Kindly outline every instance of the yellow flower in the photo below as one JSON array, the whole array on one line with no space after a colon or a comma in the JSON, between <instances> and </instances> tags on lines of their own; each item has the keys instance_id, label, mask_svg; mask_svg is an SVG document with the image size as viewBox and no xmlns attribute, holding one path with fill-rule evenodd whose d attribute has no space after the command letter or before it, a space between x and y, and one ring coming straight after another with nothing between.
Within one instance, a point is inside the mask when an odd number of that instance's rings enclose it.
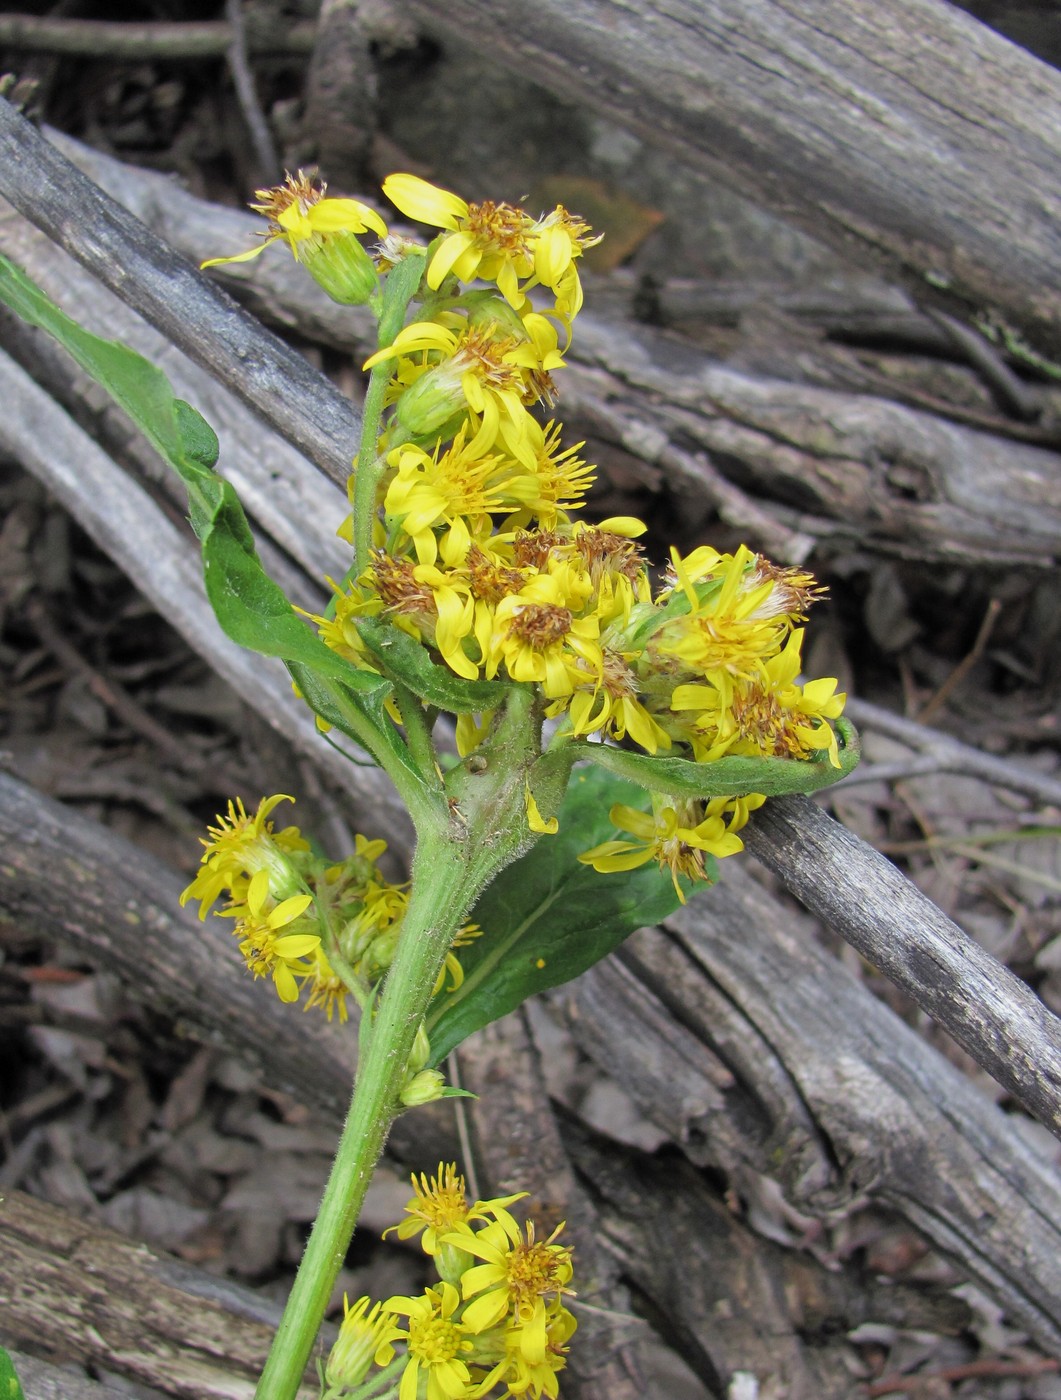
<instances>
[{"instance_id":1,"label":"yellow flower","mask_svg":"<svg viewBox=\"0 0 1061 1400\"><path fill-rule=\"evenodd\" d=\"M525 582L519 592L502 598L494 610L493 627L488 644L485 675L493 679L502 663L513 681L541 683L545 696L552 700L572 694L587 669L591 674L600 670L599 626L595 615L577 619L569 604L575 601L565 584L571 581L555 573L534 575Z\"/></svg>"},{"instance_id":2,"label":"yellow flower","mask_svg":"<svg viewBox=\"0 0 1061 1400\"><path fill-rule=\"evenodd\" d=\"M559 1396L558 1372L565 1367L568 1344L577 1327L577 1322L572 1313L557 1301L546 1308L546 1349L540 1361L532 1362L527 1357L528 1346L524 1326L517 1323L505 1329L507 1365L502 1377L512 1397L528 1396L538 1400L544 1395L554 1400Z\"/></svg>"},{"instance_id":3,"label":"yellow flower","mask_svg":"<svg viewBox=\"0 0 1061 1400\"><path fill-rule=\"evenodd\" d=\"M381 1303L372 1303L368 1296L362 1296L352 1307L344 1293L344 1316L339 1335L330 1352L324 1373L327 1386L332 1389L353 1390L365 1380L374 1361L381 1354L393 1353L392 1342L402 1335L392 1315L383 1312Z\"/></svg>"},{"instance_id":4,"label":"yellow flower","mask_svg":"<svg viewBox=\"0 0 1061 1400\"><path fill-rule=\"evenodd\" d=\"M471 1221L502 1217L512 1220L505 1207L526 1196L525 1192L468 1205L465 1178L457 1172L456 1163L440 1163L436 1175L429 1177L425 1174L411 1176L414 1195L404 1208L409 1218L383 1232L385 1236L393 1232L402 1240L409 1239L423 1231L421 1245L427 1255L436 1256L443 1247L442 1237L456 1230L469 1228Z\"/></svg>"},{"instance_id":5,"label":"yellow flower","mask_svg":"<svg viewBox=\"0 0 1061 1400\"><path fill-rule=\"evenodd\" d=\"M426 1289L422 1296L414 1297L395 1295L382 1304L384 1311L408 1317L407 1329L395 1329L392 1339L405 1341L408 1353L399 1388L399 1400L414 1400L425 1391L421 1387L421 1372L426 1386L426 1400L456 1400L473 1395L472 1378L465 1358L474 1346L467 1327L454 1316L460 1304L460 1296L453 1284L443 1281L436 1287ZM389 1357L385 1348L380 1354Z\"/></svg>"},{"instance_id":6,"label":"yellow flower","mask_svg":"<svg viewBox=\"0 0 1061 1400\"><path fill-rule=\"evenodd\" d=\"M609 815L614 826L638 838L637 843L615 840L605 842L579 856L579 860L600 872L632 870L655 858L661 869L669 868L677 897L684 904L685 897L678 880L679 873L694 881L707 879L703 856L705 852L719 858L742 851L743 844L733 829L741 815L740 826L746 821L748 799L715 798L705 806L697 802L677 802L677 806L665 804L665 798L653 799L654 811L650 815L619 803L613 806ZM728 825L723 817L727 812L732 816ZM734 804L742 801L746 804L743 809Z\"/></svg>"},{"instance_id":7,"label":"yellow flower","mask_svg":"<svg viewBox=\"0 0 1061 1400\"><path fill-rule=\"evenodd\" d=\"M676 687L670 701L672 710L698 712L682 721L681 736L691 742L698 761L712 761L725 753L807 759L825 750L833 766L840 767L836 734L830 722L843 712L846 694L835 694L837 679L823 678L799 685L796 680L801 664L802 628L792 632L781 652L763 662L759 675L725 684L684 684Z\"/></svg>"},{"instance_id":8,"label":"yellow flower","mask_svg":"<svg viewBox=\"0 0 1061 1400\"><path fill-rule=\"evenodd\" d=\"M368 206L349 198L325 198L326 185L316 183L299 171L296 177L288 174L283 185L256 191L260 203L250 206L270 221L262 244L242 254L206 260L202 267L252 260L274 241L286 240L295 259L304 263L327 293L345 305L365 302L377 285L377 267L355 236L370 230L385 238L388 229L379 215Z\"/></svg>"},{"instance_id":9,"label":"yellow flower","mask_svg":"<svg viewBox=\"0 0 1061 1400\"><path fill-rule=\"evenodd\" d=\"M256 978L271 974L280 999L285 1002L298 1001L298 989L295 974L306 975L310 970L302 960L320 945L320 936L308 934L279 934L278 930L300 918L313 901L310 894L295 895L268 909L269 883L267 871L260 871L251 880L244 906L225 913L235 913L239 916L234 932L240 939L240 949L248 968Z\"/></svg>"},{"instance_id":10,"label":"yellow flower","mask_svg":"<svg viewBox=\"0 0 1061 1400\"><path fill-rule=\"evenodd\" d=\"M754 570L755 557L743 544L733 556L716 556L713 568L698 574L672 549L673 569L677 584L666 603L660 624L655 627L646 645L646 658L661 674L718 672L730 677L755 675L761 671L764 659L775 652L791 626L788 618L779 615L768 605L774 596L774 581L760 578Z\"/></svg>"},{"instance_id":11,"label":"yellow flower","mask_svg":"<svg viewBox=\"0 0 1061 1400\"><path fill-rule=\"evenodd\" d=\"M218 815L215 826L208 827L208 838L200 842L205 847L199 872L179 897L182 906L192 899L200 900L199 917L203 920L211 907L227 890L233 899L242 899L251 876L259 870L268 870L271 876L274 896L294 893L300 884L291 856L311 850L294 825L277 832L268 818L277 804L294 799L281 793L261 800L254 815L249 816L240 797L229 801L226 815Z\"/></svg>"},{"instance_id":12,"label":"yellow flower","mask_svg":"<svg viewBox=\"0 0 1061 1400\"><path fill-rule=\"evenodd\" d=\"M503 481L497 470L501 457L474 453L466 440L467 424L463 424L445 453L437 445L432 455L410 443L390 453L389 461L397 470L385 493L384 509L388 519L393 517L413 543L420 564L435 564L439 551L436 526L445 529L440 545L444 562L451 566L463 563L472 544L472 532L489 531L489 512L506 509Z\"/></svg>"},{"instance_id":13,"label":"yellow flower","mask_svg":"<svg viewBox=\"0 0 1061 1400\"><path fill-rule=\"evenodd\" d=\"M543 1362L548 1344L546 1300L572 1292L567 1286L573 1274L570 1248L554 1243L564 1226L560 1224L545 1241L536 1241L534 1222L528 1222L524 1232L510 1216L495 1220L473 1234L448 1235L443 1242L455 1244L485 1262L465 1271L461 1279L462 1294L468 1302L461 1319L472 1333L481 1333L507 1317L520 1326L521 1353L533 1364Z\"/></svg>"},{"instance_id":14,"label":"yellow flower","mask_svg":"<svg viewBox=\"0 0 1061 1400\"><path fill-rule=\"evenodd\" d=\"M524 211L508 204L490 201L472 204L411 174L392 174L383 182L383 192L401 212L416 221L452 231L439 245L428 266L427 283L435 291L450 272L465 283L477 278L494 282L510 305L519 310L525 299L519 287L519 278L529 278L534 271L534 261L528 235L535 225Z\"/></svg>"},{"instance_id":15,"label":"yellow flower","mask_svg":"<svg viewBox=\"0 0 1061 1400\"><path fill-rule=\"evenodd\" d=\"M309 994L303 1009L308 1010L318 1006L322 1008L328 1022L337 1012L338 1022L345 1023L348 1019L346 1000L349 989L330 964L322 946L318 945L313 950L312 970L305 979L304 987L309 987Z\"/></svg>"},{"instance_id":16,"label":"yellow flower","mask_svg":"<svg viewBox=\"0 0 1061 1400\"><path fill-rule=\"evenodd\" d=\"M636 675L621 654L606 646L602 650L601 668L591 685L577 689L567 709L573 735L579 736L600 733L621 740L628 736L649 754L672 747L670 737L639 699Z\"/></svg>"},{"instance_id":17,"label":"yellow flower","mask_svg":"<svg viewBox=\"0 0 1061 1400\"><path fill-rule=\"evenodd\" d=\"M555 333L547 333L536 323L519 336L509 328L460 322L455 327L441 320L413 322L398 333L391 345L376 352L364 364L366 371L388 360L404 360L415 355L429 356L429 368L405 389L396 402L397 423L410 435L431 441L458 415L471 410L476 416L476 430L467 444L470 457L486 455L498 441L531 472L537 463L528 439L530 420L525 406L553 396L549 371L565 363L556 347Z\"/></svg>"}]
</instances>

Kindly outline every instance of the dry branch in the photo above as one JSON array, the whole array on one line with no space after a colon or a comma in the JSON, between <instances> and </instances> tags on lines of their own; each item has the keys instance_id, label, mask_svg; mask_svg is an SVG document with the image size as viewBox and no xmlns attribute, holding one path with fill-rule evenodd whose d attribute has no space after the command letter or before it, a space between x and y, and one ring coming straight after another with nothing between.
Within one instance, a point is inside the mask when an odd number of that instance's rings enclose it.
<instances>
[{"instance_id":1,"label":"dry branch","mask_svg":"<svg viewBox=\"0 0 1061 1400\"><path fill-rule=\"evenodd\" d=\"M956 1039L994 1078L1061 1138L1061 1020L1047 1009L1031 989L967 935L887 859L834 820L811 801L798 796L771 800L747 830L746 846L817 916L838 932Z\"/></svg>"},{"instance_id":2,"label":"dry branch","mask_svg":"<svg viewBox=\"0 0 1061 1400\"><path fill-rule=\"evenodd\" d=\"M668 920L661 933L643 930L575 983L551 995L579 1044L696 1163L717 1165L741 1178L748 1170L773 1176L797 1210L823 1217L869 1198L895 1208L1056 1353L1061 1345L1061 1179L1055 1166L961 1072L929 1047L816 942L810 920L769 895L732 861L716 888Z\"/></svg>"},{"instance_id":3,"label":"dry branch","mask_svg":"<svg viewBox=\"0 0 1061 1400\"><path fill-rule=\"evenodd\" d=\"M785 0L656 0L621 8L602 0L542 0L529 9L518 0L453 0L442 9L429 0L409 0L413 10L431 31L453 32L562 96L608 116L658 147L864 261L870 254L916 290L959 314L989 309L1034 338L1051 355L1061 353L1061 247L1055 237L1061 166L1061 74L962 12L937 0L889 0L853 5L847 0L817 0L812 6Z\"/></svg>"},{"instance_id":4,"label":"dry branch","mask_svg":"<svg viewBox=\"0 0 1061 1400\"><path fill-rule=\"evenodd\" d=\"M95 59L112 58L141 62L152 59L200 59L224 56L232 42L232 26L225 21L140 23L73 19L23 14L0 15L0 47L26 52L81 55ZM255 54L309 54L316 38L316 25L304 22L276 27L251 25L247 37L248 48Z\"/></svg>"}]
</instances>

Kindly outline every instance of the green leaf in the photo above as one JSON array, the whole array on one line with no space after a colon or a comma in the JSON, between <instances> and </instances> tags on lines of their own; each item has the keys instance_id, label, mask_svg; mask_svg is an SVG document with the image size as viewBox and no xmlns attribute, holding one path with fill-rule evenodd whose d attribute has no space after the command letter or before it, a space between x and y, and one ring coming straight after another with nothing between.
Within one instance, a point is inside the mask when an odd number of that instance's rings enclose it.
<instances>
[{"instance_id":1,"label":"green leaf","mask_svg":"<svg viewBox=\"0 0 1061 1400\"><path fill-rule=\"evenodd\" d=\"M842 717L835 722L839 743L840 768L836 768L825 758L810 761L767 757L759 758L738 756L724 757L710 763L699 763L679 758L642 754L606 745L576 741L573 745L577 755L645 789L690 798L708 798L762 793L767 796L813 792L839 781L854 769L861 756L860 742L854 726Z\"/></svg>"},{"instance_id":2,"label":"green leaf","mask_svg":"<svg viewBox=\"0 0 1061 1400\"><path fill-rule=\"evenodd\" d=\"M22 271L0 254L0 298L27 321L48 331L68 350L77 362L115 398L182 478L188 490L192 525L202 544L206 592L223 629L235 643L261 654L275 656L301 671L309 704L323 697L330 681L340 683L345 705L360 709L382 736L394 733L381 708L392 687L386 679L358 668L328 648L300 616L260 564L247 520L233 486L213 470L219 453L216 434L196 410L175 397L166 375L128 346L92 335L55 306ZM324 686L308 684L310 673L322 680ZM325 718L336 724L333 704ZM348 713L344 732L350 733Z\"/></svg>"},{"instance_id":3,"label":"green leaf","mask_svg":"<svg viewBox=\"0 0 1061 1400\"><path fill-rule=\"evenodd\" d=\"M614 949L635 929L661 921L680 904L672 882L654 863L629 872L601 873L577 861L580 854L614 835L608 814L613 803L639 803L641 795L635 787L591 766L576 769L561 811L559 833L543 837L527 855L505 869L484 892L471 916L485 932L458 953L466 976L460 989L437 996L427 1019L433 1066L471 1033L517 1008L528 996L576 977ZM714 862L706 857L707 870L714 877Z\"/></svg>"},{"instance_id":4,"label":"green leaf","mask_svg":"<svg viewBox=\"0 0 1061 1400\"><path fill-rule=\"evenodd\" d=\"M500 681L463 679L446 666L433 663L424 646L394 624L363 617L357 621L358 631L365 645L390 675L408 687L415 695L442 710L452 714L482 713L500 706L511 689L511 684Z\"/></svg>"},{"instance_id":5,"label":"green leaf","mask_svg":"<svg viewBox=\"0 0 1061 1400\"><path fill-rule=\"evenodd\" d=\"M0 1400L24 1400L24 1394L10 1357L4 1348L0 1346Z\"/></svg>"}]
</instances>

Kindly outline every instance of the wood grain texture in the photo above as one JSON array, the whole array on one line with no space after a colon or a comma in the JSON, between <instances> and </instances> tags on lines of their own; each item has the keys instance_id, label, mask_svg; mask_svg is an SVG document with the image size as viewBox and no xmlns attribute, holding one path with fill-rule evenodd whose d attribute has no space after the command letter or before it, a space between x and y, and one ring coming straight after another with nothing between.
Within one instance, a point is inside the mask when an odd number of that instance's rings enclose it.
<instances>
[{"instance_id":1,"label":"wood grain texture","mask_svg":"<svg viewBox=\"0 0 1061 1400\"><path fill-rule=\"evenodd\" d=\"M745 840L747 846L809 910L834 929L905 992L1057 1136L1061 1138L1061 1022L1026 985L954 923L885 857L838 823L811 800L796 796L771 800L751 822Z\"/></svg>"},{"instance_id":2,"label":"wood grain texture","mask_svg":"<svg viewBox=\"0 0 1061 1400\"><path fill-rule=\"evenodd\" d=\"M0 1292L4 1302L0 1333L38 1351L115 1371L180 1400L251 1400L279 1317L279 1308L226 1280L203 1273L170 1256L14 1190L0 1202ZM298 1400L312 1400L320 1391L306 1379ZM65 1400L80 1400L86 1392L73 1386L58 1392ZM26 1389L27 1400L42 1400L48 1392Z\"/></svg>"},{"instance_id":3,"label":"wood grain texture","mask_svg":"<svg viewBox=\"0 0 1061 1400\"><path fill-rule=\"evenodd\" d=\"M432 32L457 34L564 97L605 114L637 135L863 261L869 255L951 309L993 308L1053 353L1061 352L1061 246L1055 234L1061 200L1061 75L956 8L933 0L560 0L452 0L444 8L425 0L409 0L412 10Z\"/></svg>"},{"instance_id":4,"label":"wood grain texture","mask_svg":"<svg viewBox=\"0 0 1061 1400\"><path fill-rule=\"evenodd\" d=\"M797 1210L824 1217L868 1198L894 1207L1036 1335L1054 1355L1061 1346L1061 1178L1055 1165L964 1074L935 1051L815 941L811 920L770 895L744 870L727 861L720 884L668 919L662 931L644 930L570 986L550 995L582 1049L633 1096L639 1108L697 1163L722 1167L739 1182L743 1171L771 1175Z\"/></svg>"}]
</instances>

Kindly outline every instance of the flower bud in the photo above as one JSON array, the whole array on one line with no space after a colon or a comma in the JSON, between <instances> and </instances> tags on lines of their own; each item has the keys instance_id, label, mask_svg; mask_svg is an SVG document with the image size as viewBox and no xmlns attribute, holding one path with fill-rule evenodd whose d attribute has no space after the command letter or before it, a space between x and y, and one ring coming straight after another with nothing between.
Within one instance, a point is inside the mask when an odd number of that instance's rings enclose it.
<instances>
[{"instance_id":1,"label":"flower bud","mask_svg":"<svg viewBox=\"0 0 1061 1400\"><path fill-rule=\"evenodd\" d=\"M351 1307L344 1298L345 1314L338 1337L330 1352L325 1368L325 1380L330 1390L353 1390L365 1380L374 1361L375 1354L389 1328L390 1319L381 1316L381 1306L378 1302L371 1305L369 1297L363 1296Z\"/></svg>"},{"instance_id":2,"label":"flower bud","mask_svg":"<svg viewBox=\"0 0 1061 1400\"><path fill-rule=\"evenodd\" d=\"M413 1107L435 1101L443 1097L445 1086L445 1077L439 1070L423 1070L416 1074L406 1083L399 1096L401 1103L406 1107Z\"/></svg>"},{"instance_id":3,"label":"flower bud","mask_svg":"<svg viewBox=\"0 0 1061 1400\"><path fill-rule=\"evenodd\" d=\"M320 287L336 302L345 305L358 305L366 303L377 289L379 280L376 266L371 256L353 232L339 231L322 235L300 247L300 259Z\"/></svg>"}]
</instances>

